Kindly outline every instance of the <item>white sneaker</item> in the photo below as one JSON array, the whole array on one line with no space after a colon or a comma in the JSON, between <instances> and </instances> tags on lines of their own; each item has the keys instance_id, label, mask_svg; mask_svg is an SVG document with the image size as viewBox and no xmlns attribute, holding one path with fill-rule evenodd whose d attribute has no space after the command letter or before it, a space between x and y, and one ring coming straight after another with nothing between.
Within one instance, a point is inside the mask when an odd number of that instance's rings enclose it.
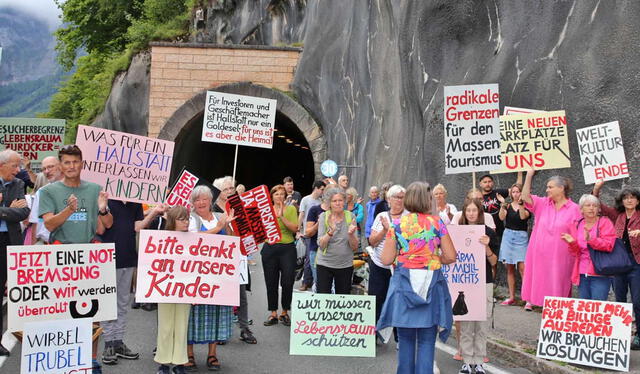
<instances>
[{"instance_id":1,"label":"white sneaker","mask_svg":"<svg viewBox=\"0 0 640 374\"><path fill-rule=\"evenodd\" d=\"M434 359L433 372L433 374L440 374L440 371Z\"/></svg>"},{"instance_id":2,"label":"white sneaker","mask_svg":"<svg viewBox=\"0 0 640 374\"><path fill-rule=\"evenodd\" d=\"M478 374L486 374L486 372L482 364L477 364L479 365L475 365L475 373Z\"/></svg>"},{"instance_id":3,"label":"white sneaker","mask_svg":"<svg viewBox=\"0 0 640 374\"><path fill-rule=\"evenodd\" d=\"M463 364L459 372L459 374L471 374L472 372L470 365L465 363L466 364Z\"/></svg>"}]
</instances>

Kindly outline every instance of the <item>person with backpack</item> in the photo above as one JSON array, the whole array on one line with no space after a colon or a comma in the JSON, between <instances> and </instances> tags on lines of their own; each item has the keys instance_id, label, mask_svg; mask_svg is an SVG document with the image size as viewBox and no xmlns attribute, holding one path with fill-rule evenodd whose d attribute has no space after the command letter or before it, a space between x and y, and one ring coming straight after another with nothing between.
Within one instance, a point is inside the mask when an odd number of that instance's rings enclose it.
<instances>
[{"instance_id":1,"label":"person with backpack","mask_svg":"<svg viewBox=\"0 0 640 374\"><path fill-rule=\"evenodd\" d=\"M335 281L335 294L350 294L353 274L353 253L358 247L357 226L356 219L351 212L344 210L346 198L345 192L338 188L332 188L324 194L329 203L329 210L321 214L319 218L318 235L318 249L316 258L317 274L316 288L318 293L331 293L332 285Z\"/></svg>"}]
</instances>

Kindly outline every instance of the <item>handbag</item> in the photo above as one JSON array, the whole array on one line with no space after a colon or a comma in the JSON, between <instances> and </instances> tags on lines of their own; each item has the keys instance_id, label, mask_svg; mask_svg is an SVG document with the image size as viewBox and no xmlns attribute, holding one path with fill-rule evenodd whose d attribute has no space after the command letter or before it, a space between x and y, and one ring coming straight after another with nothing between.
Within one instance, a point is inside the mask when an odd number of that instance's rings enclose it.
<instances>
[{"instance_id":1,"label":"handbag","mask_svg":"<svg viewBox=\"0 0 640 374\"><path fill-rule=\"evenodd\" d=\"M618 238L616 238L614 246L611 252L599 251L594 249L589 245L587 245L594 268L596 274L608 276L626 273L633 269L633 264L624 244L622 240ZM596 229L596 237L599 237L599 220L598 220Z\"/></svg>"},{"instance_id":2,"label":"handbag","mask_svg":"<svg viewBox=\"0 0 640 374\"><path fill-rule=\"evenodd\" d=\"M468 309L465 300L465 296L463 291L458 291L458 296L453 306L452 310L452 314L457 316L458 315L464 315L468 314Z\"/></svg>"}]
</instances>

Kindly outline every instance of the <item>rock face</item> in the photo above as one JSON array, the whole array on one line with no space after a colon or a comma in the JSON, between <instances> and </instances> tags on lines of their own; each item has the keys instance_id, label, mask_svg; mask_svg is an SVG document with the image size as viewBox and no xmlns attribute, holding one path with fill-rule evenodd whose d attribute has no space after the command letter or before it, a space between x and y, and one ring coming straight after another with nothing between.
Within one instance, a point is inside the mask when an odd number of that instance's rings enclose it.
<instances>
[{"instance_id":1,"label":"rock face","mask_svg":"<svg viewBox=\"0 0 640 374\"><path fill-rule=\"evenodd\" d=\"M293 90L300 103L309 110L323 128L329 157L341 164L362 165L348 170L353 184L362 192L368 186L390 180L405 184L415 180L444 183L449 190L449 200L459 206L465 190L471 187L470 175L444 175L443 132L443 85L500 83L501 106L507 105L546 110L566 110L569 124L573 129L616 120L620 123L632 177L629 183L637 185L639 145L636 133L636 103L640 97L639 76L640 2L609 2L601 0L522 2L504 0L356 1L302 0L274 1L225 0L208 7L203 29L195 36L201 40L220 43L267 44L304 42L304 51L297 69ZM144 73L148 57L141 56L127 74L117 80L106 110L98 122L103 126L136 133L147 133L140 126L146 122L143 87L148 78ZM544 172L536 178L536 191L543 194L543 178L558 172L572 177L580 194L585 191L574 129L569 131L573 168L564 170ZM512 175L497 176L497 185L508 186L516 177ZM607 183L607 188L617 189L621 181Z\"/></svg>"}]
</instances>

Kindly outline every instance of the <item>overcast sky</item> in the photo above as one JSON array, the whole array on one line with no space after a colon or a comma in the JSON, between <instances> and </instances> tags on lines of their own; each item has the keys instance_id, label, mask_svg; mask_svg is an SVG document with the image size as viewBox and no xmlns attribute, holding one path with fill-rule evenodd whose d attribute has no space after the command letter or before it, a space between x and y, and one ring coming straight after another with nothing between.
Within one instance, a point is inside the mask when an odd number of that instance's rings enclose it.
<instances>
[{"instance_id":1,"label":"overcast sky","mask_svg":"<svg viewBox=\"0 0 640 374\"><path fill-rule=\"evenodd\" d=\"M61 12L53 0L0 0L0 7L7 6L19 9L26 12L47 22L52 29L57 28L61 22L59 18L58 18Z\"/></svg>"}]
</instances>

